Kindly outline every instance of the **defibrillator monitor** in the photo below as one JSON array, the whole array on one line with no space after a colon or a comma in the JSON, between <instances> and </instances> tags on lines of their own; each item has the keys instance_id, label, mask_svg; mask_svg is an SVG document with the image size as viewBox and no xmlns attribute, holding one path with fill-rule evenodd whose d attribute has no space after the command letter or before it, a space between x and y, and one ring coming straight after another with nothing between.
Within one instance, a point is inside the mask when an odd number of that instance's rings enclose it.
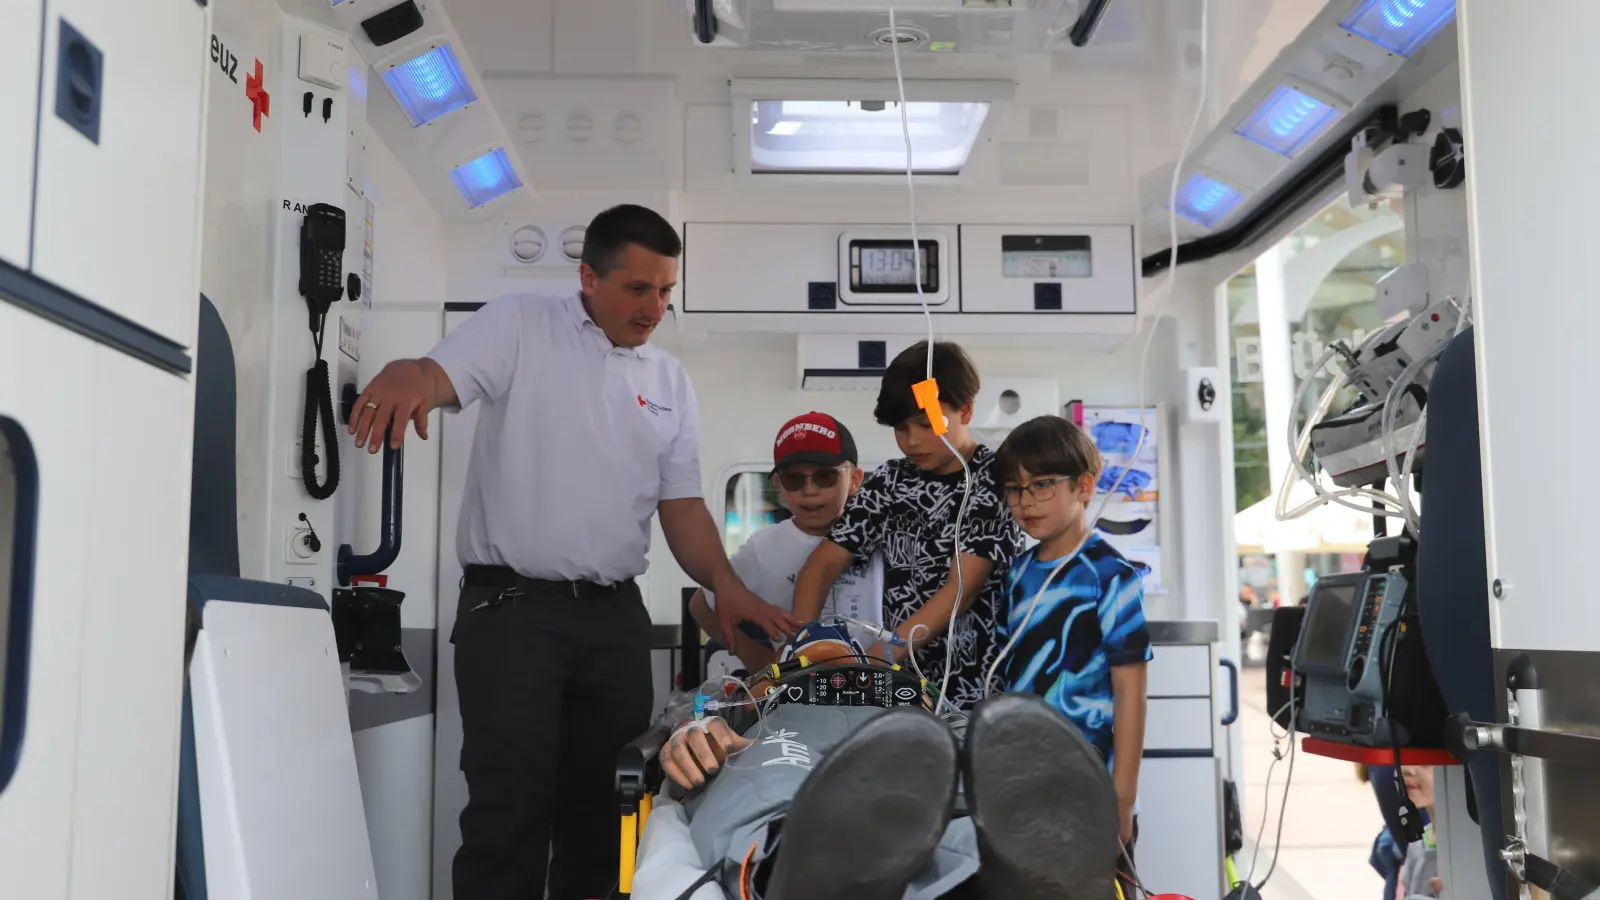
<instances>
[{"instance_id":1,"label":"defibrillator monitor","mask_svg":"<svg viewBox=\"0 0 1600 900\"><path fill-rule=\"evenodd\" d=\"M1309 598L1303 627L1294 651L1293 666L1296 671L1307 674L1344 676L1347 672L1350 656L1350 641L1356 605L1367 577L1365 571L1321 577L1317 582Z\"/></svg>"}]
</instances>

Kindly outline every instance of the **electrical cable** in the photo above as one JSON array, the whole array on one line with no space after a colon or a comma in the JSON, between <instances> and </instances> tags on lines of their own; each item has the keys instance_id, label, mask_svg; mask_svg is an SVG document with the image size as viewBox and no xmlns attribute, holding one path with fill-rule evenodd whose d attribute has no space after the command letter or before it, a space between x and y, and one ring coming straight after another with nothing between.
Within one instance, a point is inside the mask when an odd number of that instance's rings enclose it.
<instances>
[{"instance_id":1,"label":"electrical cable","mask_svg":"<svg viewBox=\"0 0 1600 900\"><path fill-rule=\"evenodd\" d=\"M1129 459L1136 460L1142 453L1150 432L1147 422L1148 411L1146 407L1149 353L1159 322L1159 305L1170 297L1178 268L1177 197L1183 170L1205 111L1209 92L1209 0L1200 0L1200 84L1194 114L1174 166L1169 188L1168 214L1170 259L1162 285L1151 292L1149 309L1136 319L1135 336L1139 329L1138 318L1147 316L1151 323L1141 349L1138 372L1138 410L1140 434ZM1131 469L1131 465L1122 468L1110 488L1100 494L1088 515L1085 534L1071 553L1064 556L1050 572L1030 602L1022 625L1014 631L991 666L984 685L986 696L992 692L993 678L1018 638L1026 629L1040 600L1057 575L1075 558L1091 537L1109 499L1116 494Z\"/></svg>"},{"instance_id":2,"label":"electrical cable","mask_svg":"<svg viewBox=\"0 0 1600 900\"><path fill-rule=\"evenodd\" d=\"M1253 846L1251 866L1242 884L1250 885L1258 894L1275 871L1281 849L1281 841L1288 796L1292 782L1297 746L1293 738L1296 692L1291 688L1290 700L1269 717L1269 730L1274 741L1273 761L1269 766L1263 790L1266 800L1262 818ZM1270 804L1270 787L1272 774L1283 755L1278 742L1286 737L1289 741L1288 766L1281 802L1272 863L1260 883L1250 884L1261 854L1261 840L1264 835ZM1284 730L1282 736L1278 734L1276 718L1286 707L1289 711L1290 728Z\"/></svg>"}]
</instances>

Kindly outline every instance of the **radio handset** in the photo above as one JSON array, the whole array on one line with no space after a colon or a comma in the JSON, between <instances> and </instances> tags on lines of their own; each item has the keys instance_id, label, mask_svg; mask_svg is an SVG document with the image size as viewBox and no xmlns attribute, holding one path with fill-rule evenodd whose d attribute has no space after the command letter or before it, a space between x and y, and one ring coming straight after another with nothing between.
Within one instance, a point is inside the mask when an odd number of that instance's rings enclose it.
<instances>
[{"instance_id":1,"label":"radio handset","mask_svg":"<svg viewBox=\"0 0 1600 900\"><path fill-rule=\"evenodd\" d=\"M342 258L346 243L346 217L342 208L319 202L308 207L300 229L300 270L298 288L307 304L316 360L307 375L301 447L301 469L306 490L316 500L332 497L338 485L339 473L336 427L331 400L331 377L328 365L322 356L326 317L332 305L342 297L346 289L342 281ZM316 476L317 455L315 451L317 427L320 416L327 459L327 482L319 483Z\"/></svg>"}]
</instances>

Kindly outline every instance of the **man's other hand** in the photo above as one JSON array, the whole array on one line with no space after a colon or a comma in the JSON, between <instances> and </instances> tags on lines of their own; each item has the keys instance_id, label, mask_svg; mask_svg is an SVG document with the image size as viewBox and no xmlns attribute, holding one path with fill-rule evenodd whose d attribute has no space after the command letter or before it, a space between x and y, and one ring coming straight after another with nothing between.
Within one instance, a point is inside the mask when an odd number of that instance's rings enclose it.
<instances>
[{"instance_id":1,"label":"man's other hand","mask_svg":"<svg viewBox=\"0 0 1600 900\"><path fill-rule=\"evenodd\" d=\"M427 440L427 417L432 408L431 381L420 360L399 360L389 364L369 383L356 402L349 425L349 432L354 435L356 446L366 445L370 453L376 453L381 449L385 433L394 449L399 449L403 445L406 420L413 421L420 438Z\"/></svg>"},{"instance_id":2,"label":"man's other hand","mask_svg":"<svg viewBox=\"0 0 1600 900\"><path fill-rule=\"evenodd\" d=\"M740 736L720 717L707 718L705 727L686 728L676 733L662 750L661 756L663 772L673 782L686 790L700 787L725 764L729 757L752 744L753 740Z\"/></svg>"},{"instance_id":3,"label":"man's other hand","mask_svg":"<svg viewBox=\"0 0 1600 900\"><path fill-rule=\"evenodd\" d=\"M716 591L717 612L725 635L733 635L741 622L753 622L775 641L785 642L799 632L799 625L789 611L765 602L741 583L730 578L730 583Z\"/></svg>"}]
</instances>

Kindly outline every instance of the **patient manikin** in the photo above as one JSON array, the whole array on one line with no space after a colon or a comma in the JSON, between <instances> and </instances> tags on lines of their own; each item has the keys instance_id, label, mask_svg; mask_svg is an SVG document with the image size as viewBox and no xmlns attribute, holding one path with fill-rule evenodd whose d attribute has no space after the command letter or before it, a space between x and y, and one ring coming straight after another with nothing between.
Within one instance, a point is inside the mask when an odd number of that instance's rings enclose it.
<instances>
[{"instance_id":1,"label":"patient manikin","mask_svg":"<svg viewBox=\"0 0 1600 900\"><path fill-rule=\"evenodd\" d=\"M757 703L733 708L732 721L714 716L683 724L660 751L670 796L680 797L705 885L682 895L701 900L714 885L732 900L912 900L983 898L1014 900L1104 900L1112 897L1119 820L1115 791L1103 759L1067 720L1033 695L1006 694L980 703L964 725L955 728L923 708L832 707ZM843 632L812 626L789 651L812 664L866 664L866 660ZM751 684L752 697L764 697L766 683Z\"/></svg>"}]
</instances>

